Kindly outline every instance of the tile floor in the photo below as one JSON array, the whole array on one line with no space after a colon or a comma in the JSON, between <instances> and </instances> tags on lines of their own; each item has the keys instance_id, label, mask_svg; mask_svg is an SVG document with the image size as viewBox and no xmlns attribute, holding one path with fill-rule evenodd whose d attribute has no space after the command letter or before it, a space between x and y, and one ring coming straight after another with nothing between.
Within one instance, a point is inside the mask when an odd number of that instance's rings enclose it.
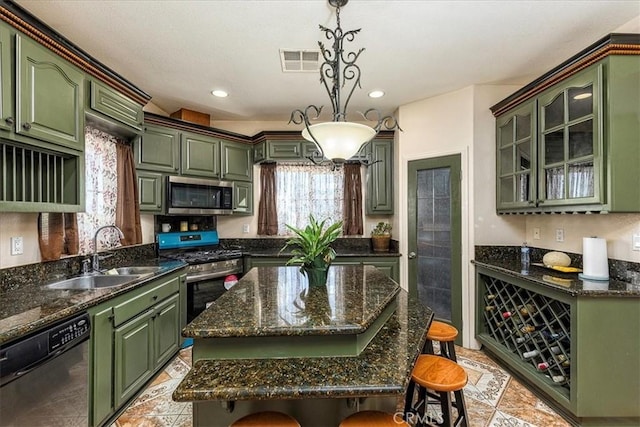
<instances>
[{"instance_id":1,"label":"tile floor","mask_svg":"<svg viewBox=\"0 0 640 427\"><path fill-rule=\"evenodd\" d=\"M568 427L572 426L557 414L514 378L513 378L482 352L457 347L458 362L466 369L469 381L464 390L469 416L469 427ZM191 348L181 350L174 360L110 427L191 427L191 404L173 402L171 398L172 392L191 366Z\"/></svg>"}]
</instances>

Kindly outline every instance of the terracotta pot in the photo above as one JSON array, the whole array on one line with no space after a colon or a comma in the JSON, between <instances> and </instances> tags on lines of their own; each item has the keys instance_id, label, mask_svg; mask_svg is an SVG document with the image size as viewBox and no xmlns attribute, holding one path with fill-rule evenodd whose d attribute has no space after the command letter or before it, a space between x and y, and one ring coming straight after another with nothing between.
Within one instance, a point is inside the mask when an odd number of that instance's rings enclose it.
<instances>
[{"instance_id":1,"label":"terracotta pot","mask_svg":"<svg viewBox=\"0 0 640 427\"><path fill-rule=\"evenodd\" d=\"M388 252L390 243L391 237L390 235L371 235L373 250L375 252Z\"/></svg>"}]
</instances>

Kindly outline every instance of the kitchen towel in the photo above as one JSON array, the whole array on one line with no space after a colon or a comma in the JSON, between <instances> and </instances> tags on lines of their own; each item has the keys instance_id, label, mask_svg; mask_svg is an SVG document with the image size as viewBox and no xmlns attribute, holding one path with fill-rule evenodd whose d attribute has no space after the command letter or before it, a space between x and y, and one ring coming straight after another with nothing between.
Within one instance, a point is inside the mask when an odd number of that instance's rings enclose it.
<instances>
[{"instance_id":1,"label":"kitchen towel","mask_svg":"<svg viewBox=\"0 0 640 427\"><path fill-rule=\"evenodd\" d=\"M602 238L592 237L583 237L583 273L579 275L581 278L593 280L609 280L609 273L607 251L606 240Z\"/></svg>"}]
</instances>

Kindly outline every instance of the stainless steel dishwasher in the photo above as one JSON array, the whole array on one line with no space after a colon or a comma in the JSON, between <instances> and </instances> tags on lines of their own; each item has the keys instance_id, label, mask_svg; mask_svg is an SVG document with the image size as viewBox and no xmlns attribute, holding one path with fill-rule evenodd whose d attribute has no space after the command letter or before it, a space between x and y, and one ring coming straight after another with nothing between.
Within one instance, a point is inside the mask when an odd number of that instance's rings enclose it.
<instances>
[{"instance_id":1,"label":"stainless steel dishwasher","mask_svg":"<svg viewBox=\"0 0 640 427\"><path fill-rule=\"evenodd\" d=\"M0 348L0 426L48 426L57 425L86 427L88 423L88 347L90 331L90 322L88 314L82 314L49 327L23 339Z\"/></svg>"}]
</instances>

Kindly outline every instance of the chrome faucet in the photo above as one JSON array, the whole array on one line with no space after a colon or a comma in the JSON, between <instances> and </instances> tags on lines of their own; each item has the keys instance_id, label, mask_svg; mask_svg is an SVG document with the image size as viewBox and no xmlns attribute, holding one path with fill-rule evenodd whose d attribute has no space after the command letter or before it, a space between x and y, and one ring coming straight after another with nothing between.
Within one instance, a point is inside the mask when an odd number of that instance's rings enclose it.
<instances>
[{"instance_id":1,"label":"chrome faucet","mask_svg":"<svg viewBox=\"0 0 640 427\"><path fill-rule=\"evenodd\" d=\"M97 241L98 235L103 229L112 228L118 232L120 239L124 239L124 234L118 226L112 225L106 225L98 228L94 235L93 240L93 245L94 251L92 257L92 269L94 272L98 272L100 268L100 258L98 254L98 248Z\"/></svg>"}]
</instances>

